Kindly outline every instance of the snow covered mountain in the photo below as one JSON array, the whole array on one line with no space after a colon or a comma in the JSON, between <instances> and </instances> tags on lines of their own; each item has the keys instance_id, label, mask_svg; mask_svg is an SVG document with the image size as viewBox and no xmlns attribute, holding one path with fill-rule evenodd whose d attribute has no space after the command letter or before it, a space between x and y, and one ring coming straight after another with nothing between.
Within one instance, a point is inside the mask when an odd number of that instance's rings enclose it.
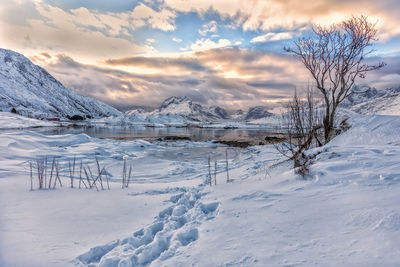
<instances>
[{"instance_id":1,"label":"snow covered mountain","mask_svg":"<svg viewBox=\"0 0 400 267\"><path fill-rule=\"evenodd\" d=\"M244 116L244 120L252 120L259 119L272 116L273 114L269 112L268 112L266 108L261 106L258 106L254 107L250 107L245 117Z\"/></svg>"},{"instance_id":2,"label":"snow covered mountain","mask_svg":"<svg viewBox=\"0 0 400 267\"><path fill-rule=\"evenodd\" d=\"M39 118L48 117L67 117L76 115L90 117L118 116L122 113L110 106L93 98L80 95L66 88L44 69L32 63L29 59L22 55L13 51L4 49L0 49L0 111L10 111L14 109L20 114Z\"/></svg>"},{"instance_id":3,"label":"snow covered mountain","mask_svg":"<svg viewBox=\"0 0 400 267\"><path fill-rule=\"evenodd\" d=\"M342 106L358 113L363 114L369 114L392 115L400 115L400 87L396 88L391 88L383 90L379 90L366 86L355 86L352 91L347 98L343 101Z\"/></svg>"},{"instance_id":4,"label":"snow covered mountain","mask_svg":"<svg viewBox=\"0 0 400 267\"><path fill-rule=\"evenodd\" d=\"M141 118L148 121L155 122L164 122L169 119L173 120L199 122L203 122L224 120L229 118L228 113L223 108L219 107L213 107L206 108L199 104L194 102L185 96L179 97L173 96L164 100L162 104L155 110L151 112L146 113L140 110L133 110L126 112L126 115L133 117Z\"/></svg>"},{"instance_id":5,"label":"snow covered mountain","mask_svg":"<svg viewBox=\"0 0 400 267\"><path fill-rule=\"evenodd\" d=\"M173 120L177 120L181 122L185 121L198 122L211 122L227 120L240 121L257 119L267 117L274 114L270 113L263 107L258 106L249 108L249 110L246 114L242 111L233 112L229 112L222 108L217 106L204 107L199 104L194 102L185 96L180 97L172 96L163 101L163 103L155 111L146 113L141 110L137 110L137 109L126 112L127 115L138 120L161 123L165 122L169 119Z\"/></svg>"},{"instance_id":6,"label":"snow covered mountain","mask_svg":"<svg viewBox=\"0 0 400 267\"><path fill-rule=\"evenodd\" d=\"M166 99L161 105L156 112L160 114L171 114L180 115L194 121L212 121L224 119L228 118L227 112L223 109L219 107L215 107L205 108L201 105L197 103L195 103L191 100L185 96L179 97L172 96Z\"/></svg>"}]
</instances>

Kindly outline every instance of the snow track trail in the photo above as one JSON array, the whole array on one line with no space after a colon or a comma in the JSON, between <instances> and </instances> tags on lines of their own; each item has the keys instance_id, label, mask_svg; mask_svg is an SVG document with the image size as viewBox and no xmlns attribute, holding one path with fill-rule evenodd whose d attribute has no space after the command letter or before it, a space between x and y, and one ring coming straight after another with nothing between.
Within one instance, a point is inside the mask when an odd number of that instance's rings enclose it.
<instances>
[{"instance_id":1,"label":"snow track trail","mask_svg":"<svg viewBox=\"0 0 400 267\"><path fill-rule=\"evenodd\" d=\"M196 188L187 189L183 192L173 196L170 198L171 206L161 211L152 224L134 233L133 235L122 240L116 240L104 245L92 248L87 252L77 257L76 264L82 266L99 266L103 267L120 266L145 266L152 265L156 266L160 265L162 261L174 256L178 251L180 247L187 246L199 238L198 226L204 221L214 218L218 210L219 203L213 202L205 204L201 201L201 197L207 193L202 193L203 186Z\"/></svg>"}]
</instances>

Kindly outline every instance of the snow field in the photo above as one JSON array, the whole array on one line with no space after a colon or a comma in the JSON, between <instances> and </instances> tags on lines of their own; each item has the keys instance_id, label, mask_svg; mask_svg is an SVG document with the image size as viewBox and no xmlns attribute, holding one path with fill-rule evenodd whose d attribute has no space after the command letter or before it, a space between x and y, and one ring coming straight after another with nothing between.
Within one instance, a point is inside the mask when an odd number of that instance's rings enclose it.
<instances>
[{"instance_id":1,"label":"snow field","mask_svg":"<svg viewBox=\"0 0 400 267\"><path fill-rule=\"evenodd\" d=\"M189 217L187 210L202 207L203 204L191 202L189 188L196 187L204 181L205 164L208 152L223 154L223 147L208 142L200 143L178 142L171 145L162 143L154 144L141 140L123 142L113 140L93 139L84 134L56 136L45 136L39 133L26 131L15 131L0 134L0 210L0 266L66 266L75 264L72 260L92 247L107 243L117 238L122 239L138 229L146 227L158 213L168 206L171 196L185 192L188 197L182 197L175 211L168 218L179 216ZM78 189L76 180L74 189L69 188L68 164L75 156L78 163L82 159L85 165L90 165L93 171L95 167L94 155L111 175L110 190L99 191L86 189ZM55 156L62 166L62 175L63 187L52 190L38 190L30 191L29 161L48 157L49 161ZM175 242L188 243L195 239L196 233L195 227L189 229L189 224L176 232L176 241L171 240L171 252ZM121 189L122 164L125 157L133 167L132 181L128 189ZM199 152L192 156L187 152L196 147ZM192 199L196 201L199 193L194 192ZM38 187L34 178L34 188Z\"/></svg>"},{"instance_id":2,"label":"snow field","mask_svg":"<svg viewBox=\"0 0 400 267\"><path fill-rule=\"evenodd\" d=\"M231 172L234 177L243 177L230 184L215 187L204 197L202 201L219 201L218 216L199 227L199 238L191 248L163 262L164 266L237 266L400 266L400 208L398 204L400 200L400 138L398 132L400 128L400 118L387 116L369 116L355 120L352 129L332 141L317 158L311 168L312 180L302 180L295 176L290 168L291 163L281 163L274 167L268 168L269 174L267 180L263 172L263 166L272 153L267 147L258 147L249 155L247 168L243 166ZM252 156L258 164L250 163Z\"/></svg>"},{"instance_id":3,"label":"snow field","mask_svg":"<svg viewBox=\"0 0 400 267\"><path fill-rule=\"evenodd\" d=\"M400 118L395 116L361 116L352 118L350 130L339 136L322 149L311 168L312 179L303 180L295 176L290 162L284 162L272 146L257 146L241 150L230 150L229 173L234 182L226 184L223 160L226 148L206 142L151 143L139 140L126 142L94 139L84 135L45 136L30 132L0 133L0 195L1 199L0 250L0 265L59 266L73 265L88 266L349 266L398 266L400 262L400 138ZM64 164L75 156L92 165L95 153L112 175L112 191L77 190L66 188L45 191L37 190L30 193L26 162L39 156L58 156L63 159ZM122 158L128 158L134 165L134 181L128 189L119 189ZM210 154L220 160L218 167L218 186L207 186L207 158Z\"/></svg>"}]
</instances>

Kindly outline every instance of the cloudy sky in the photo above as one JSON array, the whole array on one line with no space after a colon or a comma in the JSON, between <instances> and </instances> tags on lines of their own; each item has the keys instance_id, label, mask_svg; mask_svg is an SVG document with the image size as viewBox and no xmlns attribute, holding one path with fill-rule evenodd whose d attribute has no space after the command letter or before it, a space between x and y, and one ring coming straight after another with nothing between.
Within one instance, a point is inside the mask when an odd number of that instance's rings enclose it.
<instances>
[{"instance_id":1,"label":"cloudy sky","mask_svg":"<svg viewBox=\"0 0 400 267\"><path fill-rule=\"evenodd\" d=\"M312 80L297 60L283 51L283 47L299 37L309 35L312 24L329 25L346 19L353 15L367 15L371 21L377 22L379 41L373 46L376 50L368 60L374 61L383 59L388 65L384 68L368 75L367 79L359 80L358 84L369 84L380 89L400 85L400 2L396 0L371 1L367 0L158 0L152 1L110 0L0 0L0 47L14 50L27 56L37 64L45 68L67 87L79 93L92 96L121 109L126 109L132 106L157 106L164 99L172 95L189 97L205 105L219 105L229 109L245 109L250 106L263 105L272 108L292 94L295 87L302 88Z\"/></svg>"}]
</instances>

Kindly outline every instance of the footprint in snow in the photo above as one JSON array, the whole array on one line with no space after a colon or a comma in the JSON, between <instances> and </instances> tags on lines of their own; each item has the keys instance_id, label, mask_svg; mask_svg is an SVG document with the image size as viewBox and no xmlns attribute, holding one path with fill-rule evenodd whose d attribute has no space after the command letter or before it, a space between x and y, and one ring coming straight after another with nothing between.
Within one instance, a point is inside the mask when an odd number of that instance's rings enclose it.
<instances>
[{"instance_id":1,"label":"footprint in snow","mask_svg":"<svg viewBox=\"0 0 400 267\"><path fill-rule=\"evenodd\" d=\"M199 238L198 226L204 221L213 218L218 208L219 204L217 202L205 204L200 201L202 194L198 189L191 189L176 195L172 196L170 200L173 205L160 212L151 225L136 232L133 235L122 240L116 240L105 245L92 248L87 252L77 257L76 261L77 265L106 267L111 266L146 266L156 260L162 261L172 257L179 248L190 244Z\"/></svg>"}]
</instances>

